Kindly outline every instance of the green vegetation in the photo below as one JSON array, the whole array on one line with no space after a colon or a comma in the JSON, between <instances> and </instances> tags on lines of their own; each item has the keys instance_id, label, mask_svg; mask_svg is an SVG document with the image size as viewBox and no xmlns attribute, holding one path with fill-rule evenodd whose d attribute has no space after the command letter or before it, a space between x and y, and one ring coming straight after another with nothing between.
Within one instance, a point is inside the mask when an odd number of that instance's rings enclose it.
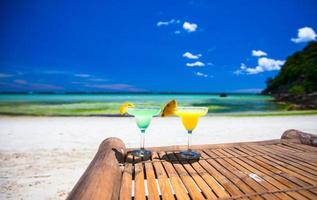
<instances>
[{"instance_id":1,"label":"green vegetation","mask_svg":"<svg viewBox=\"0 0 317 200\"><path fill-rule=\"evenodd\" d=\"M272 79L272 78L268 79L267 84L267 88L262 92L265 94L271 94L276 95L287 94L292 96L301 95L317 92L317 42L311 42L301 51L294 54L288 57L286 62L279 73L276 77Z\"/></svg>"},{"instance_id":2,"label":"green vegetation","mask_svg":"<svg viewBox=\"0 0 317 200\"><path fill-rule=\"evenodd\" d=\"M289 90L288 88L288 93L291 95L301 95L305 94L305 87L301 85L296 85L292 86Z\"/></svg>"}]
</instances>

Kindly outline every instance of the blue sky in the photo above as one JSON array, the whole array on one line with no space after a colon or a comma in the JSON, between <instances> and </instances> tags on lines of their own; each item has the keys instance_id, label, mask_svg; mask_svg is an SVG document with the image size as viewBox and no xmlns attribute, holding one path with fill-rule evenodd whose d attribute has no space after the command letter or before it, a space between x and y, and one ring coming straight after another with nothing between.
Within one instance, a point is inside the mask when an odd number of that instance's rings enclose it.
<instances>
[{"instance_id":1,"label":"blue sky","mask_svg":"<svg viewBox=\"0 0 317 200\"><path fill-rule=\"evenodd\" d=\"M265 79L276 75L288 56L304 47L308 42L316 37L317 27L317 2L313 0L223 1L194 0L184 1L88 1L31 1L1 1L0 12L0 91L53 91L57 92L74 91L115 91L181 92L254 92L265 88Z\"/></svg>"}]
</instances>

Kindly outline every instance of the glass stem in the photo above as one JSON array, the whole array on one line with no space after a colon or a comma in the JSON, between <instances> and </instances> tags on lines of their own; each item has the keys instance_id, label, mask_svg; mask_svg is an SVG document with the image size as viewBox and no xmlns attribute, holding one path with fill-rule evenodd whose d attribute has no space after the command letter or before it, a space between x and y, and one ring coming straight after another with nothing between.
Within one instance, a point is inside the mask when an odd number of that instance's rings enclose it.
<instances>
[{"instance_id":1,"label":"glass stem","mask_svg":"<svg viewBox=\"0 0 317 200\"><path fill-rule=\"evenodd\" d=\"M188 139L187 150L190 151L191 151L192 135L192 131L191 130L187 132L189 133L186 135L188 135Z\"/></svg>"},{"instance_id":2,"label":"glass stem","mask_svg":"<svg viewBox=\"0 0 317 200\"><path fill-rule=\"evenodd\" d=\"M145 143L145 130L141 130L140 143L140 149L144 149Z\"/></svg>"}]
</instances>

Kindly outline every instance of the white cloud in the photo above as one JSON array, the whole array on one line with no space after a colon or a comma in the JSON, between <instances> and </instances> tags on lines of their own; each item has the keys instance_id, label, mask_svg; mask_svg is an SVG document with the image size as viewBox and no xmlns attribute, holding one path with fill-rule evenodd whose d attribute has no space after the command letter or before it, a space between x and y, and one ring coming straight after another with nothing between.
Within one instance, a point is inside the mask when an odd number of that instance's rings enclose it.
<instances>
[{"instance_id":1,"label":"white cloud","mask_svg":"<svg viewBox=\"0 0 317 200\"><path fill-rule=\"evenodd\" d=\"M189 67L202 67L206 65L202 62L198 61L197 61L193 63L186 63L186 66Z\"/></svg>"},{"instance_id":2,"label":"white cloud","mask_svg":"<svg viewBox=\"0 0 317 200\"><path fill-rule=\"evenodd\" d=\"M258 59L258 65L254 67L248 67L243 63L241 63L240 68L234 72L236 75L243 74L256 74L268 71L280 70L282 65L284 65L285 61L283 60L277 60L264 57L262 57Z\"/></svg>"},{"instance_id":3,"label":"white cloud","mask_svg":"<svg viewBox=\"0 0 317 200\"><path fill-rule=\"evenodd\" d=\"M267 53L261 50L252 50L252 56L260 57L263 56L267 56Z\"/></svg>"},{"instance_id":4,"label":"white cloud","mask_svg":"<svg viewBox=\"0 0 317 200\"><path fill-rule=\"evenodd\" d=\"M179 30L177 30L173 33L176 34L180 34L182 32Z\"/></svg>"},{"instance_id":5,"label":"white cloud","mask_svg":"<svg viewBox=\"0 0 317 200\"><path fill-rule=\"evenodd\" d=\"M198 25L194 23L185 22L184 21L183 28L189 32L193 32L196 31L196 30L198 26Z\"/></svg>"},{"instance_id":6,"label":"white cloud","mask_svg":"<svg viewBox=\"0 0 317 200\"><path fill-rule=\"evenodd\" d=\"M290 40L296 43L300 43L304 42L315 41L317 36L315 32L312 28L308 27L305 27L298 29L298 33L297 38L293 38Z\"/></svg>"},{"instance_id":7,"label":"white cloud","mask_svg":"<svg viewBox=\"0 0 317 200\"><path fill-rule=\"evenodd\" d=\"M280 70L282 65L284 65L285 61L281 60L276 60L264 57L260 58L259 57L258 64L260 66L266 71Z\"/></svg>"},{"instance_id":8,"label":"white cloud","mask_svg":"<svg viewBox=\"0 0 317 200\"><path fill-rule=\"evenodd\" d=\"M208 77L208 75L200 72L196 72L195 75L206 78Z\"/></svg>"},{"instance_id":9,"label":"white cloud","mask_svg":"<svg viewBox=\"0 0 317 200\"><path fill-rule=\"evenodd\" d=\"M6 78L13 77L13 74L1 73L0 74L0 78Z\"/></svg>"},{"instance_id":10,"label":"white cloud","mask_svg":"<svg viewBox=\"0 0 317 200\"><path fill-rule=\"evenodd\" d=\"M183 54L183 57L190 59L197 59L202 56L201 54L197 54L195 55L189 52L187 52Z\"/></svg>"},{"instance_id":11,"label":"white cloud","mask_svg":"<svg viewBox=\"0 0 317 200\"><path fill-rule=\"evenodd\" d=\"M169 21L161 21L157 22L157 26L159 27L162 26L167 26L171 24L180 23L180 20L172 19Z\"/></svg>"},{"instance_id":12,"label":"white cloud","mask_svg":"<svg viewBox=\"0 0 317 200\"><path fill-rule=\"evenodd\" d=\"M74 76L78 77L85 78L91 77L91 75L89 74L75 74Z\"/></svg>"}]
</instances>

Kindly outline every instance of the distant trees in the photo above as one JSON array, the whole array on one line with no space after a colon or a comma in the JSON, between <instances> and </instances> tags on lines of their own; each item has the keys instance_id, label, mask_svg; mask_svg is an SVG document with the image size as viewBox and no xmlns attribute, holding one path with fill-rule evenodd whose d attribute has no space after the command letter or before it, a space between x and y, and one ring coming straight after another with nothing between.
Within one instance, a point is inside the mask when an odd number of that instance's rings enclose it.
<instances>
[{"instance_id":1,"label":"distant trees","mask_svg":"<svg viewBox=\"0 0 317 200\"><path fill-rule=\"evenodd\" d=\"M293 95L306 94L310 93L317 92L317 42L310 42L303 50L292 55L288 57L286 62L279 73L275 78L269 78L266 82L268 87L262 92L265 94L286 94Z\"/></svg>"},{"instance_id":2,"label":"distant trees","mask_svg":"<svg viewBox=\"0 0 317 200\"><path fill-rule=\"evenodd\" d=\"M267 88L261 93L273 95L277 100L290 102L299 105L294 109L317 109L317 42L310 42L303 50L292 55L287 58L287 60L279 73L276 77L267 79Z\"/></svg>"}]
</instances>

